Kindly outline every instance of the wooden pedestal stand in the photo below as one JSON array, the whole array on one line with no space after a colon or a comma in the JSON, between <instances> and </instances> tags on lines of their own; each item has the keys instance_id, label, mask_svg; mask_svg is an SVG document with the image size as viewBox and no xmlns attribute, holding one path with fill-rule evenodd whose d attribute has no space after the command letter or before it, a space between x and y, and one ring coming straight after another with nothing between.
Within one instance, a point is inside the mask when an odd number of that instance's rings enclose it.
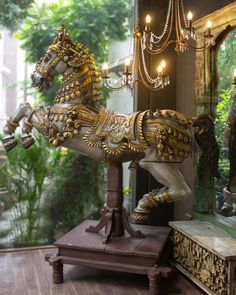
<instances>
[{"instance_id":1,"label":"wooden pedestal stand","mask_svg":"<svg viewBox=\"0 0 236 295\"><path fill-rule=\"evenodd\" d=\"M169 240L170 228L135 225L133 229L129 223L126 211L122 206L123 202L122 177L122 163L109 165L108 170L107 207L101 211L102 217L99 223L95 221L87 220L59 239L54 244L58 249L57 255L47 254L45 258L53 268L53 283L63 283L63 264L82 265L96 268L135 273L144 274L148 275L150 284L150 294L160 294L161 289L160 284L162 277L169 277L171 273L171 269L165 266L167 260L170 253L170 244Z\"/></svg>"}]
</instances>

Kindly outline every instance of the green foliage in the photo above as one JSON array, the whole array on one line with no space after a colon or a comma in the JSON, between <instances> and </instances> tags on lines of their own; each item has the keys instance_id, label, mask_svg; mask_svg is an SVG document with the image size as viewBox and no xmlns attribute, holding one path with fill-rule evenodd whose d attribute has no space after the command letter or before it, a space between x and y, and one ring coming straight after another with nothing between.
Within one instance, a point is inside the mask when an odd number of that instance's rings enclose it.
<instances>
[{"instance_id":1,"label":"green foliage","mask_svg":"<svg viewBox=\"0 0 236 295\"><path fill-rule=\"evenodd\" d=\"M25 21L22 28L16 35L18 39L22 41L22 46L26 51L26 58L28 62L37 62L42 55L44 55L46 48L52 43L53 39L57 33L56 29L63 23L69 31L74 40L78 40L87 46L99 61L103 61L107 56L107 51L110 40L115 39L124 40L127 30L127 19L129 15L128 10L127 1L121 0L73 0L67 1L59 0L58 2L50 4L45 3L41 6L36 5L29 10L29 16Z\"/></svg>"},{"instance_id":2,"label":"green foliage","mask_svg":"<svg viewBox=\"0 0 236 295\"><path fill-rule=\"evenodd\" d=\"M60 154L56 151L52 151L50 167L50 173L52 177L50 181L50 186L46 191L46 196L45 219L47 220L47 224L46 228L49 241L74 227L87 217L95 212L103 206L104 200L104 193L103 189L104 179L104 167L102 162L98 163L84 156L78 156L78 153L68 151L63 147Z\"/></svg>"},{"instance_id":3,"label":"green foliage","mask_svg":"<svg viewBox=\"0 0 236 295\"><path fill-rule=\"evenodd\" d=\"M216 180L216 211L222 215L226 217L231 216L235 216L235 212L232 206L225 206L225 202L222 190L230 180L230 166L229 155L232 154L232 149L229 154L229 138L232 120L235 116L236 112L236 106L234 90L231 86L232 86L233 76L233 71L236 66L235 62L236 58L236 29L227 35L219 49L218 54L218 67L219 79L218 92L220 93L218 102L216 110L216 117L215 124L216 134L217 140L219 144L220 150L219 169L223 179Z\"/></svg>"},{"instance_id":4,"label":"green foliage","mask_svg":"<svg viewBox=\"0 0 236 295\"><path fill-rule=\"evenodd\" d=\"M223 90L230 88L233 78L233 71L235 67L236 69L236 30L231 31L224 40L218 51L218 58L217 62L218 68L219 78L219 82L218 89Z\"/></svg>"},{"instance_id":5,"label":"green foliage","mask_svg":"<svg viewBox=\"0 0 236 295\"><path fill-rule=\"evenodd\" d=\"M125 186L124 188L123 186L123 194L126 195L130 195L131 193L131 188L129 186Z\"/></svg>"},{"instance_id":6,"label":"green foliage","mask_svg":"<svg viewBox=\"0 0 236 295\"><path fill-rule=\"evenodd\" d=\"M232 108L234 102L231 98L232 89L228 89L223 91L222 92L219 96L219 100L217 105L215 122L217 139L222 148L226 146L227 144L227 140L226 138L227 134L227 130L229 122L229 113Z\"/></svg>"},{"instance_id":7,"label":"green foliage","mask_svg":"<svg viewBox=\"0 0 236 295\"><path fill-rule=\"evenodd\" d=\"M219 94L219 98L216 110L216 115L215 124L217 141L218 141L220 149L220 157L219 166L222 177L223 175L223 180L217 182L220 188L226 184L228 176L229 171L228 148L228 140L230 125L230 120L232 116L235 116L235 99L233 99L233 95L234 91L231 86L233 78L233 71L236 66L235 62L236 58L236 30L232 30L227 36L224 40L219 49L218 54L218 58L217 63L218 67L219 81L218 90Z\"/></svg>"},{"instance_id":8,"label":"green foliage","mask_svg":"<svg viewBox=\"0 0 236 295\"><path fill-rule=\"evenodd\" d=\"M8 197L10 205L10 209L12 217L12 233L15 243L35 244L40 235L40 218L41 214L40 205L42 196L44 181L47 174L47 163L50 149L47 143L38 136L36 144L26 151L23 147L19 146L14 151L7 153L8 162L0 168L0 186L5 186L8 192Z\"/></svg>"},{"instance_id":9,"label":"green foliage","mask_svg":"<svg viewBox=\"0 0 236 295\"><path fill-rule=\"evenodd\" d=\"M27 10L31 5L33 2L33 0L19 0L21 1L15 0L1 0L0 9L0 25L9 29L12 31L14 31L19 28L20 25L23 20L27 15Z\"/></svg>"},{"instance_id":10,"label":"green foliage","mask_svg":"<svg viewBox=\"0 0 236 295\"><path fill-rule=\"evenodd\" d=\"M220 187L225 184L225 182L228 177L229 170L228 149L228 145L229 123L229 119L231 112L234 108L233 109L235 101L231 98L233 90L231 89L226 89L228 90L223 90L219 97L219 102L218 102L216 110L215 127L216 138L219 145L220 151L219 169L223 179L217 181L218 185L220 181Z\"/></svg>"},{"instance_id":11,"label":"green foliage","mask_svg":"<svg viewBox=\"0 0 236 295\"><path fill-rule=\"evenodd\" d=\"M7 198L8 200L8 214L11 224L11 228L1 229L0 236L9 235L13 236L14 246L32 245L53 242L55 238L71 229L87 217L91 215L103 206L104 200L104 165L102 162L98 163L84 156L80 156L77 152L70 151L64 148L51 149L48 143L41 138L40 136L32 147L27 150L20 146L7 154L8 163L0 167L0 186L5 186L8 192ZM3 247L12 246L8 244Z\"/></svg>"}]
</instances>

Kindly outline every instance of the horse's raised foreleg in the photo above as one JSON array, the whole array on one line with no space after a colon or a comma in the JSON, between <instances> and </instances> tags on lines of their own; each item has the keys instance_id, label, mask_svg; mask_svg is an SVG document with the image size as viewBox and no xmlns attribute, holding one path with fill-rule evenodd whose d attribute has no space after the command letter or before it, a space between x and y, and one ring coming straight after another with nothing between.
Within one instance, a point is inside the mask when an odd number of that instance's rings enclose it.
<instances>
[{"instance_id":1,"label":"horse's raised foreleg","mask_svg":"<svg viewBox=\"0 0 236 295\"><path fill-rule=\"evenodd\" d=\"M35 140L34 139L31 135L31 133L33 126L30 122L31 118L30 117L32 116L33 112L32 110L27 119L26 118L23 124L22 133L22 142L23 146L25 149L29 148L33 143L34 145Z\"/></svg>"},{"instance_id":2,"label":"horse's raised foreleg","mask_svg":"<svg viewBox=\"0 0 236 295\"><path fill-rule=\"evenodd\" d=\"M156 180L164 185L165 187L159 190L156 190L144 195L142 199L138 203L137 207L135 208L134 213L132 217L132 221L136 223L147 223L148 219L148 215L151 209L158 206L160 204L173 202L187 198L191 193L191 191L184 178L182 174L179 170L179 164L175 163L170 163L148 162L148 158L145 159L139 163L141 167L150 172Z\"/></svg>"},{"instance_id":3,"label":"horse's raised foreleg","mask_svg":"<svg viewBox=\"0 0 236 295\"><path fill-rule=\"evenodd\" d=\"M8 119L6 124L3 129L4 136L3 139L4 148L5 148L7 152L14 148L17 144L17 142L14 136L15 131L18 126L19 126L19 122L25 117L28 118L32 112L32 109L29 103L22 103L16 111L15 114ZM31 129L24 128L26 123L25 122L23 129L23 139L27 133L29 138L29 133ZM23 140L23 145L24 143L24 138Z\"/></svg>"}]
</instances>

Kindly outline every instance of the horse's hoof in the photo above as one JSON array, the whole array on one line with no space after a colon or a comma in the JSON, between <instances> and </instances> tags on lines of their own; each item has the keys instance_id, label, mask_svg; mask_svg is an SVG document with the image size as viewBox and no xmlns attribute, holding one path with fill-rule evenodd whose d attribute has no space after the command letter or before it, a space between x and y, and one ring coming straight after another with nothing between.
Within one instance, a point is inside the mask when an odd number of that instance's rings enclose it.
<instances>
[{"instance_id":1,"label":"horse's hoof","mask_svg":"<svg viewBox=\"0 0 236 295\"><path fill-rule=\"evenodd\" d=\"M11 150L18 144L15 138L13 137L15 136L12 136L4 138L2 140L4 148L7 151L5 152L9 152Z\"/></svg>"},{"instance_id":2,"label":"horse's hoof","mask_svg":"<svg viewBox=\"0 0 236 295\"><path fill-rule=\"evenodd\" d=\"M31 135L27 135L27 136L22 137L22 143L24 148L27 149L32 145L35 143L34 137L33 139Z\"/></svg>"},{"instance_id":3,"label":"horse's hoof","mask_svg":"<svg viewBox=\"0 0 236 295\"><path fill-rule=\"evenodd\" d=\"M134 225L135 224L147 225L148 223L148 214L144 213L135 212L131 215L130 219L131 217L131 221Z\"/></svg>"}]
</instances>

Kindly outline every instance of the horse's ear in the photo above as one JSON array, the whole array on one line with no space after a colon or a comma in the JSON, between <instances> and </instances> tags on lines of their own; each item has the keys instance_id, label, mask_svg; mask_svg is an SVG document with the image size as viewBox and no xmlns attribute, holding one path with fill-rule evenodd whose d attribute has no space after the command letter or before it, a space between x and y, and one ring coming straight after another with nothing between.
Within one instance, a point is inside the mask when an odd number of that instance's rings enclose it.
<instances>
[{"instance_id":1,"label":"horse's ear","mask_svg":"<svg viewBox=\"0 0 236 295\"><path fill-rule=\"evenodd\" d=\"M58 38L59 42L63 43L66 37L67 33L66 29L65 29L64 25L61 25L58 30Z\"/></svg>"},{"instance_id":2,"label":"horse's ear","mask_svg":"<svg viewBox=\"0 0 236 295\"><path fill-rule=\"evenodd\" d=\"M66 34L66 30L64 30L64 31L59 33L59 37L58 38L59 42L63 43L64 39L65 41Z\"/></svg>"}]
</instances>

